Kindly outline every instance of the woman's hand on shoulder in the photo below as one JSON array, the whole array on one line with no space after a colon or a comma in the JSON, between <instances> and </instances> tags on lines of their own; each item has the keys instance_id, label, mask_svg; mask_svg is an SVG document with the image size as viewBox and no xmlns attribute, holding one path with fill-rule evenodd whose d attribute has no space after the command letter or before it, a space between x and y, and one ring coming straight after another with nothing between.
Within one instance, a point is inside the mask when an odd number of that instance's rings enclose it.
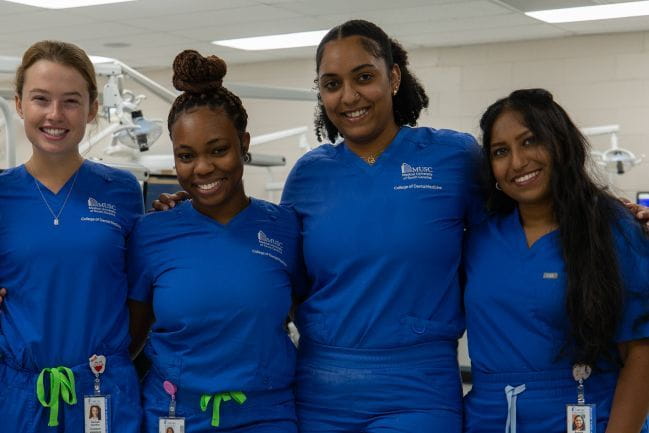
<instances>
[{"instance_id":1,"label":"woman's hand on shoulder","mask_svg":"<svg viewBox=\"0 0 649 433\"><path fill-rule=\"evenodd\" d=\"M153 202L152 206L155 211L165 211L177 206L175 205L190 198L189 194L185 191L179 191L172 194L164 193L160 195L158 199Z\"/></svg>"},{"instance_id":2,"label":"woman's hand on shoulder","mask_svg":"<svg viewBox=\"0 0 649 433\"><path fill-rule=\"evenodd\" d=\"M634 215L639 222L649 227L649 208L632 202L626 199L621 199L626 208Z\"/></svg>"}]
</instances>

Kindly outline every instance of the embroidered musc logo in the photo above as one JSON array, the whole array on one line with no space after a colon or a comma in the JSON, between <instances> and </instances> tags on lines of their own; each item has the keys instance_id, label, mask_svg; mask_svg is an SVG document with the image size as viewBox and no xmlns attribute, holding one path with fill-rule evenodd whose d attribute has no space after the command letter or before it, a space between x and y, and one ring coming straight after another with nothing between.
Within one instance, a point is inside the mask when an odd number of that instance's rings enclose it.
<instances>
[{"instance_id":1,"label":"embroidered musc logo","mask_svg":"<svg viewBox=\"0 0 649 433\"><path fill-rule=\"evenodd\" d=\"M428 167L422 166L414 167L409 164L404 162L401 167L402 180L422 179L432 179L433 171L432 167Z\"/></svg>"},{"instance_id":2,"label":"embroidered musc logo","mask_svg":"<svg viewBox=\"0 0 649 433\"><path fill-rule=\"evenodd\" d=\"M117 207L110 203L102 203L91 197L88 197L88 206L89 212L94 213L98 213L113 216L115 216L117 211Z\"/></svg>"},{"instance_id":3,"label":"embroidered musc logo","mask_svg":"<svg viewBox=\"0 0 649 433\"><path fill-rule=\"evenodd\" d=\"M283 246L282 242L276 240L269 237L260 229L257 236L258 237L259 245L263 247L268 248L275 251L279 253L283 253Z\"/></svg>"}]
</instances>

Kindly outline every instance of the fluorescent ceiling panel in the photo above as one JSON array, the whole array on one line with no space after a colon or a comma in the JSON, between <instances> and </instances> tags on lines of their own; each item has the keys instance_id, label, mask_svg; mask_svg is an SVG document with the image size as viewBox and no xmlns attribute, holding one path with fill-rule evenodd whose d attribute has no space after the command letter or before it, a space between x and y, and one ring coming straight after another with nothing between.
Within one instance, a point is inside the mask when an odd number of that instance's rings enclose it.
<instances>
[{"instance_id":1,"label":"fluorescent ceiling panel","mask_svg":"<svg viewBox=\"0 0 649 433\"><path fill-rule=\"evenodd\" d=\"M527 16L549 23L558 23L588 21L609 19L642 16L649 15L649 1L638 1L632 2L590 6L525 12Z\"/></svg>"},{"instance_id":2,"label":"fluorescent ceiling panel","mask_svg":"<svg viewBox=\"0 0 649 433\"><path fill-rule=\"evenodd\" d=\"M255 51L313 46L317 46L328 30L323 30L321 31L316 31L295 33L274 35L237 39L214 41L211 43L218 45L244 50Z\"/></svg>"},{"instance_id":3,"label":"fluorescent ceiling panel","mask_svg":"<svg viewBox=\"0 0 649 433\"><path fill-rule=\"evenodd\" d=\"M60 9L81 7L108 4L128 2L136 0L5 0L11 2L31 6L49 9Z\"/></svg>"},{"instance_id":4,"label":"fluorescent ceiling panel","mask_svg":"<svg viewBox=\"0 0 649 433\"><path fill-rule=\"evenodd\" d=\"M107 57L100 56L96 56L90 55L89 57L92 63L94 64L109 63L115 61L115 59Z\"/></svg>"}]
</instances>

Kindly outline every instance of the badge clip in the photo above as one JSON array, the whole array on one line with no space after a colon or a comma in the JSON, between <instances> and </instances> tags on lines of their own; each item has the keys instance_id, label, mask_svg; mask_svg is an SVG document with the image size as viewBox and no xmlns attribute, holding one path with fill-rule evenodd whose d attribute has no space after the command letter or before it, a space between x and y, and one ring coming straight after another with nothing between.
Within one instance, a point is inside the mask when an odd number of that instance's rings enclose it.
<instances>
[{"instance_id":1,"label":"badge clip","mask_svg":"<svg viewBox=\"0 0 649 433\"><path fill-rule=\"evenodd\" d=\"M165 391L171 398L169 406L169 416L166 418L159 418L159 433L185 433L185 418L181 417L176 417L176 397L177 389L176 385L166 379L163 383L163 387Z\"/></svg>"},{"instance_id":2,"label":"badge clip","mask_svg":"<svg viewBox=\"0 0 649 433\"><path fill-rule=\"evenodd\" d=\"M95 376L94 387L94 395L101 395L100 382L100 374L104 373L106 366L106 360L105 356L94 354L89 360L89 364L91 370Z\"/></svg>"},{"instance_id":3,"label":"badge clip","mask_svg":"<svg viewBox=\"0 0 649 433\"><path fill-rule=\"evenodd\" d=\"M84 433L110 433L110 395L103 395L101 392L101 384L100 375L104 373L106 368L106 356L93 354L89 359L89 366L91 371L95 377L94 384L94 391L92 395L84 397Z\"/></svg>"}]
</instances>

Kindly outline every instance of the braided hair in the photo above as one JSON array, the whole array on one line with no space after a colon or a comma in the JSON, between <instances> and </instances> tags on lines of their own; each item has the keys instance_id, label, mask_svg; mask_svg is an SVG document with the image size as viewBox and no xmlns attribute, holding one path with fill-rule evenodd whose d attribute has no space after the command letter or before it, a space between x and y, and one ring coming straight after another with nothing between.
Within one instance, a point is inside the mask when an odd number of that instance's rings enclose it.
<instances>
[{"instance_id":1,"label":"braided hair","mask_svg":"<svg viewBox=\"0 0 649 433\"><path fill-rule=\"evenodd\" d=\"M376 58L383 59L389 71L395 63L399 66L401 73L401 79L398 93L393 96L393 114L396 125L400 127L406 125L415 126L419 117L421 110L428 107L429 100L423 87L418 80L408 68L408 54L398 42L388 37L386 33L378 26L365 20L351 20L333 28L323 37L316 51L316 74L319 70L326 44L331 41L353 36L360 36L362 45L366 51ZM340 133L336 127L327 116L319 92L318 95L318 104L316 108L314 124L318 142L325 138L334 142Z\"/></svg>"},{"instance_id":2,"label":"braided hair","mask_svg":"<svg viewBox=\"0 0 649 433\"><path fill-rule=\"evenodd\" d=\"M184 92L176 98L170 110L167 123L170 135L174 123L183 113L198 107L208 107L213 110L222 109L228 116L241 137L246 131L248 115L242 103L241 99L222 85L227 69L226 63L220 58L213 55L206 57L194 50L184 50L175 57L173 64L173 85L178 90Z\"/></svg>"}]
</instances>

